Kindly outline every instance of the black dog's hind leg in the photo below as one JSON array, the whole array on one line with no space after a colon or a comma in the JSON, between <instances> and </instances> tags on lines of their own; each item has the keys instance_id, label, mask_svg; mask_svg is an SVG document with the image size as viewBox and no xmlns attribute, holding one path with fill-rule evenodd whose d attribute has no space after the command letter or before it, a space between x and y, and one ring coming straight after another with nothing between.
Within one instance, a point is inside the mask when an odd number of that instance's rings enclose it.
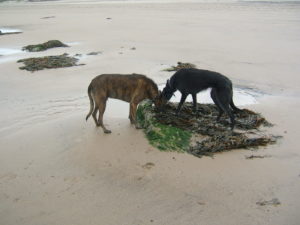
<instances>
[{"instance_id":1,"label":"black dog's hind leg","mask_svg":"<svg viewBox=\"0 0 300 225\"><path fill-rule=\"evenodd\" d=\"M218 109L219 113L218 118L217 116L217 121L219 121L221 117L222 116L224 111L222 109L220 105L219 101L217 97L216 90L213 88L211 91L211 97Z\"/></svg>"},{"instance_id":2,"label":"black dog's hind leg","mask_svg":"<svg viewBox=\"0 0 300 225\"><path fill-rule=\"evenodd\" d=\"M235 125L235 119L233 114L229 106L232 98L232 96L229 91L225 89L221 89L216 91L216 97L220 105L219 105L224 112L230 117L231 125L231 130L233 130Z\"/></svg>"},{"instance_id":3,"label":"black dog's hind leg","mask_svg":"<svg viewBox=\"0 0 300 225\"><path fill-rule=\"evenodd\" d=\"M196 114L197 111L197 94L192 94L193 102L193 109Z\"/></svg>"},{"instance_id":4,"label":"black dog's hind leg","mask_svg":"<svg viewBox=\"0 0 300 225\"><path fill-rule=\"evenodd\" d=\"M179 104L176 110L176 115L178 115L180 111L182 106L186 99L188 95L183 93L182 94L181 99Z\"/></svg>"}]
</instances>

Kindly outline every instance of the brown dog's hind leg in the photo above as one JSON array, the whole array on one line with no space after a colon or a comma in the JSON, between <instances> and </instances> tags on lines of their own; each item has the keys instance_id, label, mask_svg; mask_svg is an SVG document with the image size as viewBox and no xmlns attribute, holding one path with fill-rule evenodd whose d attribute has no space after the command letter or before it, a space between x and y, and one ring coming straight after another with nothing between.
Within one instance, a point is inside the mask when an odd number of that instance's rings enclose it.
<instances>
[{"instance_id":1,"label":"brown dog's hind leg","mask_svg":"<svg viewBox=\"0 0 300 225\"><path fill-rule=\"evenodd\" d=\"M96 105L92 114L92 116L95 122L96 126L99 126L97 120L97 118L98 106Z\"/></svg>"},{"instance_id":2,"label":"brown dog's hind leg","mask_svg":"<svg viewBox=\"0 0 300 225\"><path fill-rule=\"evenodd\" d=\"M106 128L103 123L103 115L105 111L106 105L106 99L101 99L100 101L98 100L100 102L97 102L99 112L97 124L103 128L104 133L111 133L111 131L107 129Z\"/></svg>"}]
</instances>

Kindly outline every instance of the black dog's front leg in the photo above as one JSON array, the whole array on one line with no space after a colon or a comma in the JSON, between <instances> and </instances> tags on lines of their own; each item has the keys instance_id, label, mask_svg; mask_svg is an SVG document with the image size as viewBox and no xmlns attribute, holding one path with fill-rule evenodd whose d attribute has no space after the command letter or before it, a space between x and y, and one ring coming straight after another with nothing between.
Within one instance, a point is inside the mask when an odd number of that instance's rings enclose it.
<instances>
[{"instance_id":1,"label":"black dog's front leg","mask_svg":"<svg viewBox=\"0 0 300 225\"><path fill-rule=\"evenodd\" d=\"M187 97L187 94L184 94L182 93L181 99L179 104L176 110L176 115L178 115L181 109L181 108Z\"/></svg>"},{"instance_id":2,"label":"black dog's front leg","mask_svg":"<svg viewBox=\"0 0 300 225\"><path fill-rule=\"evenodd\" d=\"M197 112L197 94L192 94L193 102L193 109L196 114Z\"/></svg>"}]
</instances>

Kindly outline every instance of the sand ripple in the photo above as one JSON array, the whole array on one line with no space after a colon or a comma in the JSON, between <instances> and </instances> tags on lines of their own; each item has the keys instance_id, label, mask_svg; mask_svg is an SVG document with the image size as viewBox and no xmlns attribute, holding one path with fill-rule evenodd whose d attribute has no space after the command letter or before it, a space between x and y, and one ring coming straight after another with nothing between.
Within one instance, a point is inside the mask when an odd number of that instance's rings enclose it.
<instances>
[{"instance_id":1,"label":"sand ripple","mask_svg":"<svg viewBox=\"0 0 300 225\"><path fill-rule=\"evenodd\" d=\"M89 105L87 102L89 97L85 96L80 96L74 98L70 97L50 100L46 100L42 99L28 102L28 99L5 99L1 101L1 104L7 106L6 109L1 118L0 136L4 135L22 128L30 126L37 123L46 122L50 120L56 119L68 113L72 113L80 111L87 111ZM85 115L83 112L83 121Z\"/></svg>"}]
</instances>

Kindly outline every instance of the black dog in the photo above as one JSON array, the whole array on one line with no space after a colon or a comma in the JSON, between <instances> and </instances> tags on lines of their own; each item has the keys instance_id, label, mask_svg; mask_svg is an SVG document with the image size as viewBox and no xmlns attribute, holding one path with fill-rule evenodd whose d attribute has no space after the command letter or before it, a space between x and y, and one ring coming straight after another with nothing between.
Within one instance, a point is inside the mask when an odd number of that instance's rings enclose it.
<instances>
[{"instance_id":1,"label":"black dog","mask_svg":"<svg viewBox=\"0 0 300 225\"><path fill-rule=\"evenodd\" d=\"M196 96L198 92L202 91L208 88L212 88L211 92L211 96L219 111L219 115L217 116L217 122L225 111L230 118L231 122L231 129L233 129L235 124L235 120L232 111L237 112L241 110L234 105L232 98L233 97L232 84L231 80L225 76L219 73L211 71L198 69L181 69L174 74L167 83L161 94L161 98L163 99L165 104L170 99L175 91L179 90L182 94L180 102L176 111L177 115L180 111L180 110L188 95L191 94L193 99L193 105L195 112L197 109L197 100Z\"/></svg>"}]
</instances>

